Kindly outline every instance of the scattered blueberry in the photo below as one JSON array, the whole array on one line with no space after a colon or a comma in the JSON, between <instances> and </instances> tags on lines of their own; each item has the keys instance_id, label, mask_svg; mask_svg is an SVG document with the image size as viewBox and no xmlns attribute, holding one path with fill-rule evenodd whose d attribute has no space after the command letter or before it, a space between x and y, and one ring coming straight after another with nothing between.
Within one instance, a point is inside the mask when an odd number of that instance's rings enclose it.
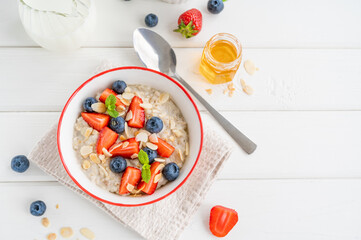
<instances>
[{"instance_id":1,"label":"scattered blueberry","mask_svg":"<svg viewBox=\"0 0 361 240\"><path fill-rule=\"evenodd\" d=\"M46 206L44 202L40 200L33 202L30 206L30 213L35 216L40 216L44 214L46 210Z\"/></svg>"},{"instance_id":2,"label":"scattered blueberry","mask_svg":"<svg viewBox=\"0 0 361 240\"><path fill-rule=\"evenodd\" d=\"M169 163L163 168L162 173L165 178L169 181L173 181L178 178L179 174L179 169L178 165L172 162L173 163Z\"/></svg>"},{"instance_id":3,"label":"scattered blueberry","mask_svg":"<svg viewBox=\"0 0 361 240\"><path fill-rule=\"evenodd\" d=\"M17 172L22 173L26 171L29 167L29 161L26 156L22 155L17 155L19 156L15 156L11 161L11 166L12 170L16 171Z\"/></svg>"},{"instance_id":4,"label":"scattered blueberry","mask_svg":"<svg viewBox=\"0 0 361 240\"><path fill-rule=\"evenodd\" d=\"M123 172L126 168L127 167L127 163L125 159L122 157L118 156L113 158L112 159L110 163L110 167L111 171L115 173L119 173Z\"/></svg>"},{"instance_id":5,"label":"scattered blueberry","mask_svg":"<svg viewBox=\"0 0 361 240\"><path fill-rule=\"evenodd\" d=\"M158 157L157 151L155 151L147 147L146 147L142 149L144 150L143 151L147 153L149 161L149 164L152 164L153 163L155 158Z\"/></svg>"},{"instance_id":6,"label":"scattered blueberry","mask_svg":"<svg viewBox=\"0 0 361 240\"><path fill-rule=\"evenodd\" d=\"M91 105L98 102L95 98L91 97L87 97L89 98L86 98L83 104L83 107L86 112L94 112L94 111L91 107Z\"/></svg>"},{"instance_id":7,"label":"scattered blueberry","mask_svg":"<svg viewBox=\"0 0 361 240\"><path fill-rule=\"evenodd\" d=\"M112 88L116 93L121 94L122 94L127 86L127 85L124 81L118 80L119 81L115 81L112 85Z\"/></svg>"},{"instance_id":8,"label":"scattered blueberry","mask_svg":"<svg viewBox=\"0 0 361 240\"><path fill-rule=\"evenodd\" d=\"M149 27L155 27L158 23L158 18L155 14L152 13L148 14L145 18L145 24Z\"/></svg>"},{"instance_id":9,"label":"scattered blueberry","mask_svg":"<svg viewBox=\"0 0 361 240\"><path fill-rule=\"evenodd\" d=\"M222 0L209 0L207 6L208 11L213 14L219 14L224 8L224 4Z\"/></svg>"},{"instance_id":10,"label":"scattered blueberry","mask_svg":"<svg viewBox=\"0 0 361 240\"><path fill-rule=\"evenodd\" d=\"M110 120L109 127L114 131L117 133L121 133L124 132L125 128L125 122L124 118L123 118L119 116L120 117L113 118Z\"/></svg>"},{"instance_id":11,"label":"scattered blueberry","mask_svg":"<svg viewBox=\"0 0 361 240\"><path fill-rule=\"evenodd\" d=\"M163 123L161 119L157 117L153 117L149 119L146 124L146 130L152 133L159 133L163 128Z\"/></svg>"}]
</instances>

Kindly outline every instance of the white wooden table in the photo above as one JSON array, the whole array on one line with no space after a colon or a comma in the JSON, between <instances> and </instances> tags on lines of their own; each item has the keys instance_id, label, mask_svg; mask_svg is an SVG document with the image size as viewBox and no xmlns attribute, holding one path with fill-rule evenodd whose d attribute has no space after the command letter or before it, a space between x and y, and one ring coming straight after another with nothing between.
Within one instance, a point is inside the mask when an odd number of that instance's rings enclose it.
<instances>
[{"instance_id":1,"label":"white wooden table","mask_svg":"<svg viewBox=\"0 0 361 240\"><path fill-rule=\"evenodd\" d=\"M208 230L208 213L213 205L220 204L236 209L239 214L239 222L226 239L249 240L352 240L361 239L361 2L357 0L332 1L320 0L289 1L285 0L230 0L225 3L225 9L220 15L210 15L206 9L206 0L193 0L181 5L171 5L154 0L96 0L98 21L95 32L82 50L64 54L49 52L37 46L25 33L18 17L16 0L3 0L0 10L0 196L0 238L17 240L30 239L45 239L46 234L53 231L58 233L60 226L72 226L76 231L75 239L84 239L77 230L81 227L87 226L96 233L97 239L141 239L138 235L115 222L107 215L62 186L33 166L24 174L17 174L10 169L10 159L17 154L28 154L32 147L57 119L64 103L77 86L91 76L97 66L105 59L121 65L141 65L132 48L131 38L133 29L144 25L143 19L146 14L152 12L159 16L161 22L153 29L166 37L175 48L179 63L178 72L228 119L257 143L259 147L253 155L248 156L237 148L190 224L180 239L215 239ZM246 96L239 88L233 98L222 95L222 88L208 85L196 72L202 48L207 40L217 32L231 32L243 42L245 59L252 59L260 69L252 78L242 70L240 74L255 90L254 96ZM187 40L172 32L179 13L196 6L204 13L204 28L198 36ZM47 215L51 222L51 228L45 229L40 223L40 219L30 215L28 211L29 204L36 199L43 199L48 205ZM201 106L204 123L215 124ZM213 88L214 92L211 96L205 92L205 88Z\"/></svg>"}]
</instances>

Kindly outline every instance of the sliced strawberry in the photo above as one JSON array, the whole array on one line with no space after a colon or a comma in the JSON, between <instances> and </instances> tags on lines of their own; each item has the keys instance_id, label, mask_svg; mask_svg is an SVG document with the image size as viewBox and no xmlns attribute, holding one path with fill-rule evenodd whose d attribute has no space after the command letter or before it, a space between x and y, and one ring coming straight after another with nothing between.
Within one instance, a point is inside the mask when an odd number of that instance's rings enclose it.
<instances>
[{"instance_id":1,"label":"sliced strawberry","mask_svg":"<svg viewBox=\"0 0 361 240\"><path fill-rule=\"evenodd\" d=\"M131 138L131 139L126 140L118 144L113 145L109 150L109 154L110 153L114 156L121 156L125 158L132 158L130 157L134 154L138 154L139 152L139 145L135 138ZM123 148L125 142L126 142L130 143L125 147Z\"/></svg>"},{"instance_id":2,"label":"sliced strawberry","mask_svg":"<svg viewBox=\"0 0 361 240\"><path fill-rule=\"evenodd\" d=\"M236 211L232 209L217 205L212 208L210 214L210 219L209 226L212 233L214 235L218 237L223 237L227 235L236 224L238 221L238 215Z\"/></svg>"},{"instance_id":3,"label":"sliced strawberry","mask_svg":"<svg viewBox=\"0 0 361 240\"><path fill-rule=\"evenodd\" d=\"M127 185L130 184L135 187L137 185L141 178L141 170L140 170L137 168L131 167L127 167L125 170L125 171L122 176L120 185L119 192L120 195L124 194L128 194L129 192L127 189Z\"/></svg>"},{"instance_id":4,"label":"sliced strawberry","mask_svg":"<svg viewBox=\"0 0 361 240\"><path fill-rule=\"evenodd\" d=\"M112 96L113 94L116 98L116 102L115 105L118 106L123 106L125 109L125 106L118 97L116 97L117 95L113 90L107 88L107 89L104 90L99 99L101 102L105 103L106 100L108 96L112 94Z\"/></svg>"},{"instance_id":5,"label":"sliced strawberry","mask_svg":"<svg viewBox=\"0 0 361 240\"><path fill-rule=\"evenodd\" d=\"M103 148L107 149L108 150L116 141L118 137L118 134L111 130L110 128L106 127L104 128L103 128L99 134L99 137L97 143L97 153L99 154L103 154Z\"/></svg>"},{"instance_id":6,"label":"sliced strawberry","mask_svg":"<svg viewBox=\"0 0 361 240\"><path fill-rule=\"evenodd\" d=\"M175 149L175 148L165 141L159 138L158 139L158 143L155 143L158 147L157 151L159 156L166 158L170 157L174 151Z\"/></svg>"},{"instance_id":7,"label":"sliced strawberry","mask_svg":"<svg viewBox=\"0 0 361 240\"><path fill-rule=\"evenodd\" d=\"M153 194L155 191L158 184L158 182L154 183L154 179L156 175L160 173L160 169L158 169L158 166L162 163L158 162L153 162L151 165L150 169L151 173L151 177L148 183L144 182L143 180L139 183L137 188L142 190L145 193L149 195Z\"/></svg>"},{"instance_id":8,"label":"sliced strawberry","mask_svg":"<svg viewBox=\"0 0 361 240\"><path fill-rule=\"evenodd\" d=\"M129 111L132 111L132 117L128 122L128 126L135 128L142 128L144 127L145 119L145 114L144 109L139 105L143 102L141 98L137 96L133 97L133 98L129 107Z\"/></svg>"},{"instance_id":9,"label":"sliced strawberry","mask_svg":"<svg viewBox=\"0 0 361 240\"><path fill-rule=\"evenodd\" d=\"M110 116L108 115L97 113L92 113L82 112L81 115L82 117L89 125L90 126L98 131L100 131L106 126L107 126L110 119Z\"/></svg>"}]
</instances>

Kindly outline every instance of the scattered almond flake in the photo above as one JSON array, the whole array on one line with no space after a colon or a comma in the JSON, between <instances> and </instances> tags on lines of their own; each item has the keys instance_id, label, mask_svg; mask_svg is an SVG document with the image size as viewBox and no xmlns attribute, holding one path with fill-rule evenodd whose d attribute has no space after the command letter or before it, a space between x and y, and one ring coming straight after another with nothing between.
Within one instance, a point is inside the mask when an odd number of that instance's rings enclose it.
<instances>
[{"instance_id":1,"label":"scattered almond flake","mask_svg":"<svg viewBox=\"0 0 361 240\"><path fill-rule=\"evenodd\" d=\"M123 141L127 139L124 135L122 135L118 138L122 141Z\"/></svg>"},{"instance_id":2,"label":"scattered almond flake","mask_svg":"<svg viewBox=\"0 0 361 240\"><path fill-rule=\"evenodd\" d=\"M56 209L59 209L59 204L56 204Z\"/></svg>"},{"instance_id":3,"label":"scattered almond flake","mask_svg":"<svg viewBox=\"0 0 361 240\"><path fill-rule=\"evenodd\" d=\"M177 152L179 157L182 162L184 161L183 155L181 150L179 149L177 149Z\"/></svg>"},{"instance_id":4,"label":"scattered almond flake","mask_svg":"<svg viewBox=\"0 0 361 240\"><path fill-rule=\"evenodd\" d=\"M168 93L164 92L160 94L159 101L160 104L163 104L169 100L170 96Z\"/></svg>"},{"instance_id":5,"label":"scattered almond flake","mask_svg":"<svg viewBox=\"0 0 361 240\"><path fill-rule=\"evenodd\" d=\"M84 160L82 163L82 168L86 170L91 166L90 162L88 160Z\"/></svg>"},{"instance_id":6,"label":"scattered almond flake","mask_svg":"<svg viewBox=\"0 0 361 240\"><path fill-rule=\"evenodd\" d=\"M152 104L148 103L140 103L142 104L138 105L144 109L152 109L153 105L152 107Z\"/></svg>"},{"instance_id":7,"label":"scattered almond flake","mask_svg":"<svg viewBox=\"0 0 361 240\"><path fill-rule=\"evenodd\" d=\"M125 141L122 145L122 148L126 148L129 144L129 141Z\"/></svg>"},{"instance_id":8,"label":"scattered almond flake","mask_svg":"<svg viewBox=\"0 0 361 240\"><path fill-rule=\"evenodd\" d=\"M86 228L81 228L80 231L81 234L85 237L90 240L94 240L95 239L95 235L90 229Z\"/></svg>"},{"instance_id":9,"label":"scattered almond flake","mask_svg":"<svg viewBox=\"0 0 361 240\"><path fill-rule=\"evenodd\" d=\"M125 133L127 138L131 137L130 136L129 133L128 125L126 121L125 123Z\"/></svg>"},{"instance_id":10,"label":"scattered almond flake","mask_svg":"<svg viewBox=\"0 0 361 240\"><path fill-rule=\"evenodd\" d=\"M96 102L98 103L93 103L91 106L91 107L95 112L100 113L105 113L107 109L106 108L105 104L101 102Z\"/></svg>"},{"instance_id":11,"label":"scattered almond flake","mask_svg":"<svg viewBox=\"0 0 361 240\"><path fill-rule=\"evenodd\" d=\"M131 156L131 159L134 159L138 157L138 155L139 154L135 153Z\"/></svg>"},{"instance_id":12,"label":"scattered almond flake","mask_svg":"<svg viewBox=\"0 0 361 240\"><path fill-rule=\"evenodd\" d=\"M175 141L175 138L172 134L169 138L170 141L173 142Z\"/></svg>"},{"instance_id":13,"label":"scattered almond flake","mask_svg":"<svg viewBox=\"0 0 361 240\"><path fill-rule=\"evenodd\" d=\"M105 170L103 166L99 165L98 164L99 167L103 172L106 177L109 176L109 173Z\"/></svg>"},{"instance_id":14,"label":"scattered almond flake","mask_svg":"<svg viewBox=\"0 0 361 240\"><path fill-rule=\"evenodd\" d=\"M126 189L130 192L132 192L134 190L134 186L132 184L128 183L126 187Z\"/></svg>"},{"instance_id":15,"label":"scattered almond flake","mask_svg":"<svg viewBox=\"0 0 361 240\"><path fill-rule=\"evenodd\" d=\"M125 106L121 105L120 105L116 107L116 111L119 112L119 113L124 111L125 110Z\"/></svg>"},{"instance_id":16,"label":"scattered almond flake","mask_svg":"<svg viewBox=\"0 0 361 240\"><path fill-rule=\"evenodd\" d=\"M156 183L158 183L162 177L162 173L160 172L159 174L155 175L154 180L153 182Z\"/></svg>"},{"instance_id":17,"label":"scattered almond flake","mask_svg":"<svg viewBox=\"0 0 361 240\"><path fill-rule=\"evenodd\" d=\"M96 153L93 153L89 155L90 160L97 164L101 164L99 163L101 162Z\"/></svg>"},{"instance_id":18,"label":"scattered almond flake","mask_svg":"<svg viewBox=\"0 0 361 240\"><path fill-rule=\"evenodd\" d=\"M133 115L131 110L129 110L126 116L125 121L128 121L132 119Z\"/></svg>"},{"instance_id":19,"label":"scattered almond flake","mask_svg":"<svg viewBox=\"0 0 361 240\"><path fill-rule=\"evenodd\" d=\"M247 86L243 87L243 91L248 95L252 95L253 94L253 90L249 85L245 85Z\"/></svg>"},{"instance_id":20,"label":"scattered almond flake","mask_svg":"<svg viewBox=\"0 0 361 240\"><path fill-rule=\"evenodd\" d=\"M147 142L148 138L147 134L144 132L139 132L141 133L137 134L135 139L139 142L139 141L142 142Z\"/></svg>"},{"instance_id":21,"label":"scattered almond flake","mask_svg":"<svg viewBox=\"0 0 361 240\"><path fill-rule=\"evenodd\" d=\"M120 99L123 104L127 106L129 106L130 105L130 101L126 99L122 98Z\"/></svg>"},{"instance_id":22,"label":"scattered almond flake","mask_svg":"<svg viewBox=\"0 0 361 240\"><path fill-rule=\"evenodd\" d=\"M183 136L183 134L180 130L176 129L173 129L172 132L177 136L175 137L179 137Z\"/></svg>"},{"instance_id":23,"label":"scattered almond flake","mask_svg":"<svg viewBox=\"0 0 361 240\"><path fill-rule=\"evenodd\" d=\"M98 156L101 161L105 160L105 155L101 154Z\"/></svg>"},{"instance_id":24,"label":"scattered almond flake","mask_svg":"<svg viewBox=\"0 0 361 240\"><path fill-rule=\"evenodd\" d=\"M244 67L246 71L249 75L253 75L255 73L256 69L255 64L250 60L246 60L244 63Z\"/></svg>"},{"instance_id":25,"label":"scattered almond flake","mask_svg":"<svg viewBox=\"0 0 361 240\"><path fill-rule=\"evenodd\" d=\"M175 127L175 121L172 119L170 119L170 129L174 129Z\"/></svg>"},{"instance_id":26,"label":"scattered almond flake","mask_svg":"<svg viewBox=\"0 0 361 240\"><path fill-rule=\"evenodd\" d=\"M128 93L132 91L130 87L126 87L124 91L124 92Z\"/></svg>"},{"instance_id":27,"label":"scattered almond flake","mask_svg":"<svg viewBox=\"0 0 361 240\"><path fill-rule=\"evenodd\" d=\"M235 90L234 85L231 81L231 83L229 83L227 87L228 89L228 90L232 91L234 88Z\"/></svg>"},{"instance_id":28,"label":"scattered almond flake","mask_svg":"<svg viewBox=\"0 0 361 240\"><path fill-rule=\"evenodd\" d=\"M227 95L225 94L227 94L229 90L227 89L226 88L223 92L223 94Z\"/></svg>"},{"instance_id":29,"label":"scattered almond flake","mask_svg":"<svg viewBox=\"0 0 361 240\"><path fill-rule=\"evenodd\" d=\"M159 164L155 171L153 172L157 173L158 171L162 171L162 169L166 166L163 164Z\"/></svg>"},{"instance_id":30,"label":"scattered almond flake","mask_svg":"<svg viewBox=\"0 0 361 240\"><path fill-rule=\"evenodd\" d=\"M83 158L87 158L88 157L91 152L92 154L93 148L92 146L82 146L80 150L80 153Z\"/></svg>"},{"instance_id":31,"label":"scattered almond flake","mask_svg":"<svg viewBox=\"0 0 361 240\"><path fill-rule=\"evenodd\" d=\"M157 150L158 148L158 146L150 142L148 142L147 141L146 146L152 150Z\"/></svg>"},{"instance_id":32,"label":"scattered almond flake","mask_svg":"<svg viewBox=\"0 0 361 240\"><path fill-rule=\"evenodd\" d=\"M234 91L230 91L229 93L229 97L233 97L234 93Z\"/></svg>"},{"instance_id":33,"label":"scattered almond flake","mask_svg":"<svg viewBox=\"0 0 361 240\"><path fill-rule=\"evenodd\" d=\"M153 143L158 143L158 138L156 134L154 133L150 135L149 136L149 141Z\"/></svg>"},{"instance_id":34,"label":"scattered almond flake","mask_svg":"<svg viewBox=\"0 0 361 240\"><path fill-rule=\"evenodd\" d=\"M60 235L64 238L69 238L73 236L73 232L72 228L68 227L64 227L60 229Z\"/></svg>"},{"instance_id":35,"label":"scattered almond flake","mask_svg":"<svg viewBox=\"0 0 361 240\"><path fill-rule=\"evenodd\" d=\"M189 144L190 143L186 142L185 149L185 155L188 156L189 154Z\"/></svg>"},{"instance_id":36,"label":"scattered almond flake","mask_svg":"<svg viewBox=\"0 0 361 240\"><path fill-rule=\"evenodd\" d=\"M102 162L100 163L105 164L107 160L107 159L104 159L100 161Z\"/></svg>"},{"instance_id":37,"label":"scattered almond flake","mask_svg":"<svg viewBox=\"0 0 361 240\"><path fill-rule=\"evenodd\" d=\"M154 158L154 161L161 162L165 162L167 160L160 158Z\"/></svg>"},{"instance_id":38,"label":"scattered almond flake","mask_svg":"<svg viewBox=\"0 0 361 240\"><path fill-rule=\"evenodd\" d=\"M135 131L134 134L135 138L140 132L139 130L137 131Z\"/></svg>"},{"instance_id":39,"label":"scattered almond flake","mask_svg":"<svg viewBox=\"0 0 361 240\"><path fill-rule=\"evenodd\" d=\"M44 217L45 218L42 218L41 222L44 227L48 227L50 224L50 222L48 218Z\"/></svg>"},{"instance_id":40,"label":"scattered almond flake","mask_svg":"<svg viewBox=\"0 0 361 240\"><path fill-rule=\"evenodd\" d=\"M212 89L205 89L205 90L210 96L213 92Z\"/></svg>"},{"instance_id":41,"label":"scattered almond flake","mask_svg":"<svg viewBox=\"0 0 361 240\"><path fill-rule=\"evenodd\" d=\"M245 81L242 79L240 79L240 82L243 89L246 85Z\"/></svg>"},{"instance_id":42,"label":"scattered almond flake","mask_svg":"<svg viewBox=\"0 0 361 240\"><path fill-rule=\"evenodd\" d=\"M84 137L87 138L92 134L93 130L94 129L89 127L87 128L86 128L83 134Z\"/></svg>"},{"instance_id":43,"label":"scattered almond flake","mask_svg":"<svg viewBox=\"0 0 361 240\"><path fill-rule=\"evenodd\" d=\"M113 155L109 153L107 149L103 147L102 150L103 154L107 157L111 157Z\"/></svg>"},{"instance_id":44,"label":"scattered almond flake","mask_svg":"<svg viewBox=\"0 0 361 240\"><path fill-rule=\"evenodd\" d=\"M139 132L143 132L144 133L148 136L149 136L152 134L146 130L142 129L140 129Z\"/></svg>"},{"instance_id":45,"label":"scattered almond flake","mask_svg":"<svg viewBox=\"0 0 361 240\"><path fill-rule=\"evenodd\" d=\"M57 236L55 233L51 233L47 235L47 240L56 240Z\"/></svg>"},{"instance_id":46,"label":"scattered almond flake","mask_svg":"<svg viewBox=\"0 0 361 240\"><path fill-rule=\"evenodd\" d=\"M128 92L126 92L122 94L122 98L127 100L131 100L134 96L134 93Z\"/></svg>"}]
</instances>

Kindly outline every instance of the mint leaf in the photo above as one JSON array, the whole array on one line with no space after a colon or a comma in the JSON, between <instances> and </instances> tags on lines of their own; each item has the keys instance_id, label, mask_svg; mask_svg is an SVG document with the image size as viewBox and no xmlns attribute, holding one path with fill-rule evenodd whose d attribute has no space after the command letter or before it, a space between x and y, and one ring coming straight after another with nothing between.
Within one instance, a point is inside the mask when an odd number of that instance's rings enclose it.
<instances>
[{"instance_id":1,"label":"mint leaf","mask_svg":"<svg viewBox=\"0 0 361 240\"><path fill-rule=\"evenodd\" d=\"M149 160L148 156L146 152L142 150L140 150L138 154L138 158L140 163L144 165L147 165L145 164L149 165Z\"/></svg>"},{"instance_id":2,"label":"mint leaf","mask_svg":"<svg viewBox=\"0 0 361 240\"><path fill-rule=\"evenodd\" d=\"M115 110L109 110L108 108L107 113L113 118L114 118L118 117L119 113Z\"/></svg>"},{"instance_id":3,"label":"mint leaf","mask_svg":"<svg viewBox=\"0 0 361 240\"><path fill-rule=\"evenodd\" d=\"M147 183L150 181L151 176L150 165L148 164L144 164L142 168L141 177L142 175L142 180Z\"/></svg>"},{"instance_id":4,"label":"mint leaf","mask_svg":"<svg viewBox=\"0 0 361 240\"><path fill-rule=\"evenodd\" d=\"M115 106L116 101L116 97L112 94L110 94L107 98L105 102L106 107L109 108L109 106L115 105L113 106ZM115 107L114 108L115 110Z\"/></svg>"}]
</instances>

